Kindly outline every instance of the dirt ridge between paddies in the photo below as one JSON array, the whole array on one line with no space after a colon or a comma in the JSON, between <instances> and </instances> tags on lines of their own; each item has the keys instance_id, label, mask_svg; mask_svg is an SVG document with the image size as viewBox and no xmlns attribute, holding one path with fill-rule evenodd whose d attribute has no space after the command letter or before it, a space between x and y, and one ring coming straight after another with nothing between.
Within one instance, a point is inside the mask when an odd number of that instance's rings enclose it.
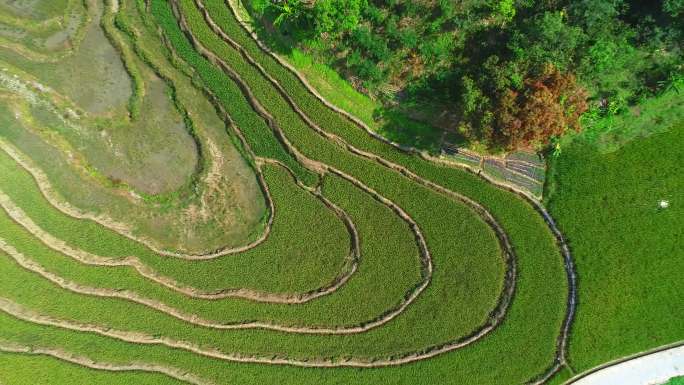
<instances>
[{"instance_id":1,"label":"dirt ridge between paddies","mask_svg":"<svg viewBox=\"0 0 684 385\"><path fill-rule=\"evenodd\" d=\"M84 356L76 355L60 349L23 345L0 339L0 352L30 355L40 355L53 357L59 360L92 369L114 372L131 371L139 371L153 373L158 373L192 385L212 385L214 384L182 369L156 364L138 362L127 364L118 364L100 361L96 361Z\"/></svg>"}]
</instances>

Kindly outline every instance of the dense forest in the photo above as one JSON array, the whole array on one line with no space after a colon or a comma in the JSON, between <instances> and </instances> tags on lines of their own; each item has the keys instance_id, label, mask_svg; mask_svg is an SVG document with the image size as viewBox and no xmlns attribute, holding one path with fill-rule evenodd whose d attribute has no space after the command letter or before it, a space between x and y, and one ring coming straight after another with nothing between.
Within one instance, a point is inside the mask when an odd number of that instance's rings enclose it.
<instances>
[{"instance_id":1,"label":"dense forest","mask_svg":"<svg viewBox=\"0 0 684 385\"><path fill-rule=\"evenodd\" d=\"M621 113L662 92L684 88L684 0L643 1L617 0L538 1L522 0L251 0L250 6L257 15L270 22L294 45L337 70L359 90L389 105L403 105L418 110L427 106L447 114L450 127L474 145L493 151L544 147L568 130L581 130L583 125L604 117Z\"/></svg>"}]
</instances>

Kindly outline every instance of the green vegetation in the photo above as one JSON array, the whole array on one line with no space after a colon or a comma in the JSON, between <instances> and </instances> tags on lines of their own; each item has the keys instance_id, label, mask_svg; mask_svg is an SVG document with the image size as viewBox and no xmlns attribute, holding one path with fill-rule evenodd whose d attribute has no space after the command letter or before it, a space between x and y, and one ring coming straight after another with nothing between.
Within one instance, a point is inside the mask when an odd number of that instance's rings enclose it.
<instances>
[{"instance_id":1,"label":"green vegetation","mask_svg":"<svg viewBox=\"0 0 684 385\"><path fill-rule=\"evenodd\" d=\"M564 1L548 3L480 0L459 4L447 1L431 2L399 1L332 0L313 2L289 1L287 10L268 0L252 0L247 3L252 14L260 18L260 34L265 38L276 29L280 32L277 47L287 54L292 49L305 52L317 61L331 66L353 83L357 89L381 100L400 116L406 114L461 135L477 147L485 146L492 150L541 146L570 128L580 128L575 122L553 128L565 114L575 118L588 109L592 114L609 115L638 105L666 89L681 87L682 78L681 21L681 1L664 1L655 6L629 1ZM555 89L543 80L550 65L572 87ZM409 135L407 145L425 146Z\"/></svg>"},{"instance_id":2,"label":"green vegetation","mask_svg":"<svg viewBox=\"0 0 684 385\"><path fill-rule=\"evenodd\" d=\"M682 147L682 98L678 93L677 2L667 1L650 22L631 20L647 11L612 3L589 15L596 2L530 4L511 1L452 3L339 1L250 2L282 32L279 48L296 45L287 57L312 76L311 87L252 37L227 0L89 0L68 4L77 22L67 46L43 47L0 33L9 43L0 46L0 277L0 383L157 383L326 385L331 384L494 384L559 383L604 361L681 339L675 298L683 288L669 282L683 268L676 244L683 217L675 193L684 187L676 173ZM564 235L560 235L540 202L464 169L447 157L431 156L441 148L435 141L455 141L459 135L490 150L534 146L552 137L557 145L545 200ZM0 13L37 42L44 31L70 29L60 22L38 22L17 12ZM317 60L335 53L338 62L326 61L347 76L362 76L357 86L378 99L364 98ZM370 132L316 95L339 95L340 105L370 125ZM435 152L400 149L372 131L400 126L390 139ZM592 74L587 68L600 55L604 68ZM582 124L586 129L580 134L560 136ZM644 40L662 26L661 40ZM443 123L425 117L446 111ZM599 47L618 49L610 58ZM580 286L573 286L575 262ZM519 163L537 167L521 155ZM48 20L67 17L55 11ZM566 252L565 237L575 257Z\"/></svg>"},{"instance_id":3,"label":"green vegetation","mask_svg":"<svg viewBox=\"0 0 684 385\"><path fill-rule=\"evenodd\" d=\"M680 172L684 146L684 126L681 121L671 123L669 131L629 142L617 151L603 153L587 139L579 138L566 146L553 165L555 187L549 199L549 209L570 241L580 277L579 294L580 304L570 341L569 363L577 373L610 360L681 340L683 332L676 321L684 316L675 299L684 288L678 274L684 267L680 244L684 216L678 193L684 187ZM659 206L662 199L670 204L666 209Z\"/></svg>"},{"instance_id":4,"label":"green vegetation","mask_svg":"<svg viewBox=\"0 0 684 385\"><path fill-rule=\"evenodd\" d=\"M630 141L668 130L676 123L684 120L684 97L674 89L652 98L646 100L638 106L629 109L609 116L604 116L589 114L585 118L592 123L589 128L582 133L582 138L595 145L600 152L611 152L621 148L626 143ZM572 142L572 136L567 140Z\"/></svg>"},{"instance_id":5,"label":"green vegetation","mask_svg":"<svg viewBox=\"0 0 684 385\"><path fill-rule=\"evenodd\" d=\"M183 34L168 4L153 2L154 21L145 13L142 1L133 7L122 3L112 25L124 32L110 31L118 46L132 45L125 55L129 75L141 68L134 85L151 83L146 70L168 83L180 113L193 120L189 104L183 103L182 74L194 77L192 86L205 91L220 113L225 110L230 119L228 128L235 139L244 134L243 156L274 157L290 167L307 185L317 185L303 158L290 156L298 152L355 176L329 174L319 179L321 193L348 213L359 234L362 259L357 271L341 289L303 305L271 304L235 299L208 300L188 297L162 286L129 267L105 267L74 261L74 256L85 251L119 262L130 254L157 272L182 284L209 290L231 287L286 293L315 288L343 269L349 238L337 219L290 179L282 168L263 165L259 159L249 159L264 177L274 202L274 222L267 240L252 251L205 261L164 258L92 221L72 219L49 206L26 171L17 166L15 160L3 154L2 191L31 219L18 224L3 216L4 267L11 280L3 280L2 295L42 314L122 330L137 331L264 359L274 356L297 360L341 359L347 357L363 362L417 354L458 340L498 320L487 320L502 295L506 265L495 236L484 221L457 198L427 184L419 176L407 177L368 156L355 155L314 132L264 75L213 34L192 2L181 2L181 14L190 21L191 31L245 81L237 85L231 72L202 56ZM525 203L459 170L433 166L415 159L427 171L444 172L454 185L465 183L473 188L467 194L487 200L500 214L516 248L516 264L529 266L514 277L520 294L505 315L520 319L541 286L555 299L532 316L543 333L516 333L543 353L510 375L519 383L538 374L552 361L559 323L564 311L564 284L548 286L533 278L538 272L564 277L556 249L542 222ZM364 333L320 335L244 329L226 332L217 327L218 323L236 324L253 322L290 327L348 327L381 321ZM308 115L361 145L368 140L357 128L319 103L299 83L297 105L312 101ZM33 342L73 349L76 354L98 353L69 339L37 337ZM253 109L238 86L246 86L273 117L270 128ZM152 32L158 20L170 44L158 53L152 49L151 35L140 32L140 27ZM504 332L487 351L491 354L504 354L519 345ZM384 145L372 144L368 146L408 164L413 158ZM17 147L25 141L24 129L14 124L6 136ZM4 322L9 339L25 344L19 326ZM206 131L194 123L196 141L210 153ZM498 196L524 215L508 215L494 204ZM167 357L189 370L195 366L185 353ZM129 98L118 101L127 104L134 122L144 121L144 107L138 117ZM533 247L525 248L530 239L542 240L540 262ZM419 256L421 242L423 232L431 254ZM65 141L63 146L34 156L49 156L70 148ZM462 364L465 369L482 353L473 352ZM273 134L279 127L293 146ZM207 320L215 326L198 328L191 324ZM117 349L118 343L109 339L101 347ZM51 237L66 241L67 248L51 242ZM57 174L48 180L59 182L69 179ZM516 220L530 224L516 232ZM210 161L199 172L209 174ZM518 320L513 326L529 327ZM436 221L434 211L445 216ZM290 73L278 72L293 81ZM32 281L31 288L20 285Z\"/></svg>"}]
</instances>

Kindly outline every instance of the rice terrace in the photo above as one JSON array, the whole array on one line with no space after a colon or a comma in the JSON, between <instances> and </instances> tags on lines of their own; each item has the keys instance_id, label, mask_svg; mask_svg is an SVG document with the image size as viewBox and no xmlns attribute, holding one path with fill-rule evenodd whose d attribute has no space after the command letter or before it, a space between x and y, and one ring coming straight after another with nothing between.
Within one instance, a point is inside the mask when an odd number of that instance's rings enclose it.
<instances>
[{"instance_id":1,"label":"rice terrace","mask_svg":"<svg viewBox=\"0 0 684 385\"><path fill-rule=\"evenodd\" d=\"M542 2L478 0L0 0L0 385L79 384L311 385L592 384L592 376L625 361L650 377L646 356L684 346L684 175L684 2L673 0L652 2L583 0ZM674 365L661 365L662 381L684 375L683 354L672 354ZM623 376L620 384L646 384Z\"/></svg>"}]
</instances>

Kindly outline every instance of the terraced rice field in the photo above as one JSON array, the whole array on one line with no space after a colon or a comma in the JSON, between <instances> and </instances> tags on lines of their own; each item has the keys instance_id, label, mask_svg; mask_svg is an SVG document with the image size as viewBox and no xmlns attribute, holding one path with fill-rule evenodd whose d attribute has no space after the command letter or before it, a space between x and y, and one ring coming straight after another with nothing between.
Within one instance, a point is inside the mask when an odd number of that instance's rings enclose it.
<instances>
[{"instance_id":1,"label":"terraced rice field","mask_svg":"<svg viewBox=\"0 0 684 385\"><path fill-rule=\"evenodd\" d=\"M498 384L543 383L565 367L568 335L575 311L575 278L572 257L552 219L533 197L472 172L465 164L447 162L383 140L349 112L339 110L320 97L303 78L257 41L235 12L232 2L217 0L84 0L64 0L64 7L46 8L31 16L3 10L15 2L0 1L4 23L17 31L0 34L0 311L0 368L22 368L10 371L0 369L0 383L213 384Z\"/></svg>"}]
</instances>

